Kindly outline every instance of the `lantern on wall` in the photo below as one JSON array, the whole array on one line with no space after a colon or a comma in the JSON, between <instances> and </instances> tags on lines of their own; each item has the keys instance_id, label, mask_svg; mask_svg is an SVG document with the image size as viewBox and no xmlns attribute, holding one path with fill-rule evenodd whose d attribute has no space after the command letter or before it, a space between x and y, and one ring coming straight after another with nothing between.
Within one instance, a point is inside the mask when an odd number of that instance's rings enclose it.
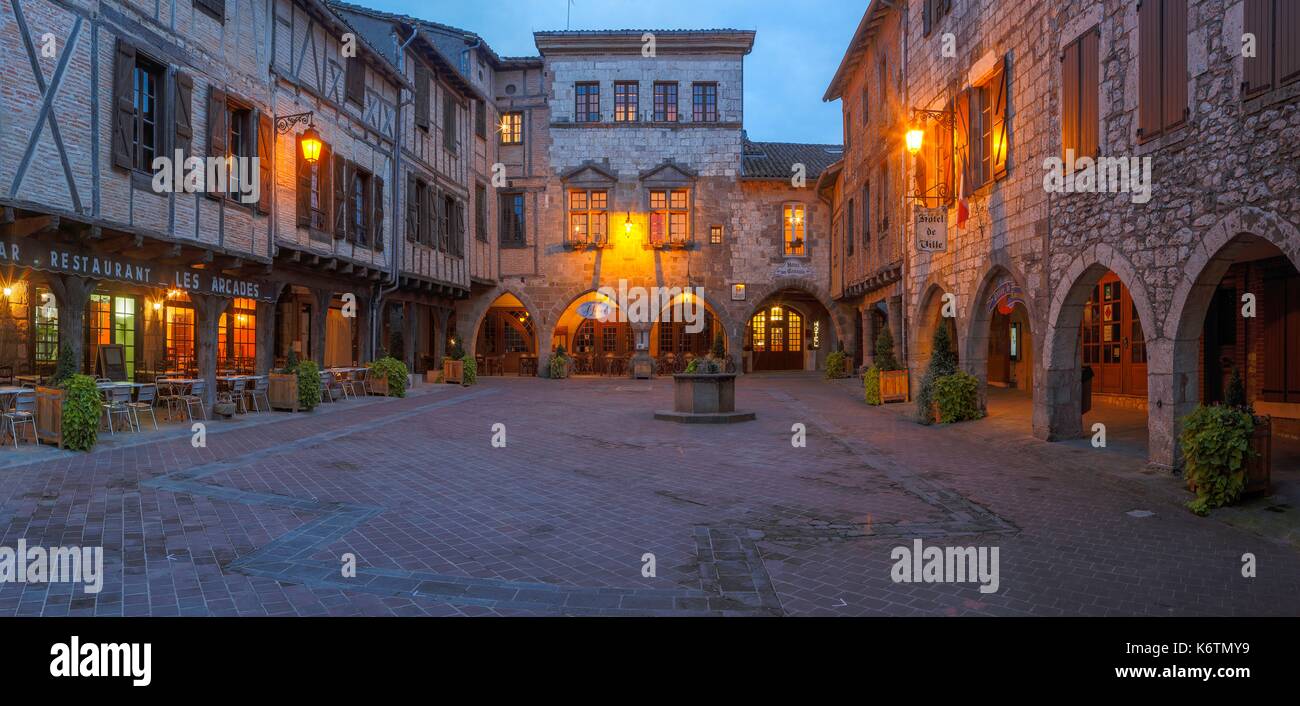
<instances>
[{"instance_id":1,"label":"lantern on wall","mask_svg":"<svg viewBox=\"0 0 1300 706\"><path fill-rule=\"evenodd\" d=\"M314 128L309 126L305 132L301 135L301 144L304 160L309 164L315 164L319 159L322 147L322 141L319 134Z\"/></svg>"}]
</instances>

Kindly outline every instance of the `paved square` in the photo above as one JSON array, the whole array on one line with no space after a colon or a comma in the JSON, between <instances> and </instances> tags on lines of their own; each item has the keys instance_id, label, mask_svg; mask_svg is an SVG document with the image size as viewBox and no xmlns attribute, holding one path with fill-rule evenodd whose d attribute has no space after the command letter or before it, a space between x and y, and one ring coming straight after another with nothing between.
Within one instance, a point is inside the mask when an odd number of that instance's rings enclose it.
<instances>
[{"instance_id":1,"label":"paved square","mask_svg":"<svg viewBox=\"0 0 1300 706\"><path fill-rule=\"evenodd\" d=\"M1294 525L1295 469L1279 470L1279 495L1203 519L1185 511L1179 481L1114 452L1034 440L992 420L929 429L909 422L895 409L869 409L858 401L855 381L829 383L810 375L746 376L738 382L738 407L758 411L756 422L710 427L653 421L652 410L672 406L670 380L484 378L475 388L421 386L411 398L343 402L314 413L265 415L254 423L210 423L206 448L192 448L188 429L86 454L28 453L0 469L0 545L104 546L104 590L93 596L70 584L0 584L0 615L697 615L1251 615L1300 613L1300 548L1286 540ZM999 547L1000 590L983 595L976 584L894 583L890 551L918 538L935 545ZM1257 556L1258 577L1240 575L1245 552ZM794 424L807 427L807 447L791 445ZM496 423L505 424L506 447L490 444ZM343 556L356 558L356 577L343 576ZM654 554L655 577L642 576L645 554Z\"/></svg>"}]
</instances>

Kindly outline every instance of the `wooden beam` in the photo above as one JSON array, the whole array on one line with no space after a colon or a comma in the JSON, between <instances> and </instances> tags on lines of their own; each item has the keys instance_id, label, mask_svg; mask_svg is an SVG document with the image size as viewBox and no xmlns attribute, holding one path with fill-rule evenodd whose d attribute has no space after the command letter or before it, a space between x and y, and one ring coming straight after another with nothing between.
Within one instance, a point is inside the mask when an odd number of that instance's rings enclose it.
<instances>
[{"instance_id":1,"label":"wooden beam","mask_svg":"<svg viewBox=\"0 0 1300 706\"><path fill-rule=\"evenodd\" d=\"M8 237L24 237L44 234L57 231L60 225L60 216L41 215L33 217L17 219L10 223L0 226L0 235Z\"/></svg>"}]
</instances>

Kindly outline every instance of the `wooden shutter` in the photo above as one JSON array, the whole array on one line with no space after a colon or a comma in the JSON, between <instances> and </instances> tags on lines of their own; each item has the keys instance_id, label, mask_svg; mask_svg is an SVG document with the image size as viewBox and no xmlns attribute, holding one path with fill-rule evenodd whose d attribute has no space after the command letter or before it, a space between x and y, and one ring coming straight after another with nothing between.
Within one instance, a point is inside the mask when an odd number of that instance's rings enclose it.
<instances>
[{"instance_id":1,"label":"wooden shutter","mask_svg":"<svg viewBox=\"0 0 1300 706\"><path fill-rule=\"evenodd\" d=\"M335 239L342 239L346 237L348 219L347 215L349 210L348 205L349 165L342 155L335 154L333 159L334 222L333 235Z\"/></svg>"},{"instance_id":2,"label":"wooden shutter","mask_svg":"<svg viewBox=\"0 0 1300 706\"><path fill-rule=\"evenodd\" d=\"M932 11L932 6L935 0L922 0L921 4L922 8L922 16L923 36L928 36L932 29L933 22Z\"/></svg>"},{"instance_id":3,"label":"wooden shutter","mask_svg":"<svg viewBox=\"0 0 1300 706\"><path fill-rule=\"evenodd\" d=\"M1286 398L1288 358L1287 343L1288 333L1286 304L1287 300L1286 278L1272 277L1264 279L1259 304L1262 327L1262 371L1261 400L1281 402Z\"/></svg>"},{"instance_id":4,"label":"wooden shutter","mask_svg":"<svg viewBox=\"0 0 1300 706\"><path fill-rule=\"evenodd\" d=\"M275 132L270 116L264 111L258 111L256 136L259 182L259 191L257 208L260 212L265 214L270 212L271 196L274 190L274 185L272 179L272 166Z\"/></svg>"},{"instance_id":5,"label":"wooden shutter","mask_svg":"<svg viewBox=\"0 0 1300 706\"><path fill-rule=\"evenodd\" d=\"M318 207L322 214L321 231L326 231L330 228L333 209L342 207L334 201L333 153L331 147L323 142L316 166L318 182L317 186L319 203ZM310 188L310 181L307 186ZM310 200L308 204L310 209Z\"/></svg>"},{"instance_id":6,"label":"wooden shutter","mask_svg":"<svg viewBox=\"0 0 1300 706\"><path fill-rule=\"evenodd\" d=\"M1274 50L1277 67L1277 83L1280 85L1300 78L1300 4L1292 0L1276 0L1276 38Z\"/></svg>"},{"instance_id":7,"label":"wooden shutter","mask_svg":"<svg viewBox=\"0 0 1300 706\"><path fill-rule=\"evenodd\" d=\"M136 49L119 38L116 42L116 53L114 69L113 95L114 107L113 117L112 158L113 165L127 169L133 169L135 118L134 89L134 73L136 57Z\"/></svg>"},{"instance_id":8,"label":"wooden shutter","mask_svg":"<svg viewBox=\"0 0 1300 706\"><path fill-rule=\"evenodd\" d=\"M296 215L296 222L299 227L310 227L311 221L310 191L311 187L311 167L303 156L301 144L303 140L299 134L295 141L296 164L295 179L296 189L295 193ZM327 166L329 162L323 159L324 154L318 163L322 165L320 172L328 171ZM322 190L322 196L326 193Z\"/></svg>"},{"instance_id":9,"label":"wooden shutter","mask_svg":"<svg viewBox=\"0 0 1300 706\"><path fill-rule=\"evenodd\" d=\"M1187 75L1187 4L1182 0L1164 0L1162 6L1163 34L1162 45L1163 103L1162 129L1168 129L1183 123L1188 116Z\"/></svg>"},{"instance_id":10,"label":"wooden shutter","mask_svg":"<svg viewBox=\"0 0 1300 706\"><path fill-rule=\"evenodd\" d=\"M415 72L415 87L414 118L416 126L427 131L430 127L429 112L429 74L423 67L417 65Z\"/></svg>"},{"instance_id":11,"label":"wooden shutter","mask_svg":"<svg viewBox=\"0 0 1300 706\"><path fill-rule=\"evenodd\" d=\"M207 153L209 157L224 159L227 155L227 139L229 132L226 92L214 85L210 87L207 108ZM224 196L211 185L206 185L205 194L210 198L218 199Z\"/></svg>"},{"instance_id":12,"label":"wooden shutter","mask_svg":"<svg viewBox=\"0 0 1300 706\"><path fill-rule=\"evenodd\" d=\"M194 0L194 5L199 8L206 11L214 18L221 22L224 22L224 10L225 0Z\"/></svg>"},{"instance_id":13,"label":"wooden shutter","mask_svg":"<svg viewBox=\"0 0 1300 706\"><path fill-rule=\"evenodd\" d=\"M1266 91L1271 88L1274 62L1272 47L1273 43L1273 13L1274 0L1244 0L1244 31L1255 36L1255 57L1243 57L1243 77L1242 92L1244 98Z\"/></svg>"},{"instance_id":14,"label":"wooden shutter","mask_svg":"<svg viewBox=\"0 0 1300 706\"><path fill-rule=\"evenodd\" d=\"M384 179L376 174L372 179L372 222L371 229L372 235L371 246L375 251L382 252L384 248L384 231L383 227L385 214L384 203Z\"/></svg>"},{"instance_id":15,"label":"wooden shutter","mask_svg":"<svg viewBox=\"0 0 1300 706\"><path fill-rule=\"evenodd\" d=\"M434 219L436 238L435 247L444 252L448 250L448 239L447 228L448 222L443 195L440 188L436 194L434 200Z\"/></svg>"},{"instance_id":16,"label":"wooden shutter","mask_svg":"<svg viewBox=\"0 0 1300 706\"><path fill-rule=\"evenodd\" d=\"M1138 138L1152 137L1161 131L1162 106L1161 87L1161 0L1141 0L1138 5L1139 77L1139 95Z\"/></svg>"},{"instance_id":17,"label":"wooden shutter","mask_svg":"<svg viewBox=\"0 0 1300 706\"><path fill-rule=\"evenodd\" d=\"M1078 155L1093 157L1099 155L1099 98L1099 28L1087 32L1080 38L1078 56L1079 66Z\"/></svg>"},{"instance_id":18,"label":"wooden shutter","mask_svg":"<svg viewBox=\"0 0 1300 706\"><path fill-rule=\"evenodd\" d=\"M353 102L360 106L364 107L365 76L365 65L359 57L345 57L345 99Z\"/></svg>"},{"instance_id":19,"label":"wooden shutter","mask_svg":"<svg viewBox=\"0 0 1300 706\"><path fill-rule=\"evenodd\" d=\"M406 182L406 205L405 228L405 240L413 242L418 239L419 218L419 198L416 178L409 173Z\"/></svg>"},{"instance_id":20,"label":"wooden shutter","mask_svg":"<svg viewBox=\"0 0 1300 706\"><path fill-rule=\"evenodd\" d=\"M173 136L173 148L181 151L183 159L189 157L193 139L192 102L193 80L191 76L183 72L178 71L175 76L173 97L174 103Z\"/></svg>"},{"instance_id":21,"label":"wooden shutter","mask_svg":"<svg viewBox=\"0 0 1300 706\"><path fill-rule=\"evenodd\" d=\"M421 216L421 228L420 232L421 242L428 246L436 246L436 232L437 226L435 204L435 192L431 185L424 188L423 209Z\"/></svg>"},{"instance_id":22,"label":"wooden shutter","mask_svg":"<svg viewBox=\"0 0 1300 706\"><path fill-rule=\"evenodd\" d=\"M1064 164L1064 169L1067 173L1073 170L1072 154L1076 159L1080 154L1079 126L1080 68L1080 42L1075 41L1067 45L1061 54L1061 158Z\"/></svg>"},{"instance_id":23,"label":"wooden shutter","mask_svg":"<svg viewBox=\"0 0 1300 706\"><path fill-rule=\"evenodd\" d=\"M993 179L1001 179L1007 175L1007 158L1009 150L1009 122L1007 114L1008 106L1010 74L1008 57L1005 57L997 69L989 89L993 93L992 120L992 153L990 161Z\"/></svg>"},{"instance_id":24,"label":"wooden shutter","mask_svg":"<svg viewBox=\"0 0 1300 706\"><path fill-rule=\"evenodd\" d=\"M971 157L969 147L970 88L959 92L954 105L954 111L955 123L953 133L953 150L955 162L955 172L958 178L960 189L960 196L964 198L972 192L972 180L970 170Z\"/></svg>"}]
</instances>

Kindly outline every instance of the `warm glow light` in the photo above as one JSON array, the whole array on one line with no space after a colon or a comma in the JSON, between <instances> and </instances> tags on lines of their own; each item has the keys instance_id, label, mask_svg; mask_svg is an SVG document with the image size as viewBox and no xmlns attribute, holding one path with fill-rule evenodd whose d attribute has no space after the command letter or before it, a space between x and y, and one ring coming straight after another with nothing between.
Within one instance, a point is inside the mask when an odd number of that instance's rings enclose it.
<instances>
[{"instance_id":1,"label":"warm glow light","mask_svg":"<svg viewBox=\"0 0 1300 706\"><path fill-rule=\"evenodd\" d=\"M301 142L304 160L309 164L315 164L319 159L322 147L322 142L319 133L312 127L308 127L301 137Z\"/></svg>"},{"instance_id":2,"label":"warm glow light","mask_svg":"<svg viewBox=\"0 0 1300 706\"><path fill-rule=\"evenodd\" d=\"M500 128L500 132L505 133L509 132L510 128L510 122L508 116L503 115L501 119Z\"/></svg>"},{"instance_id":3,"label":"warm glow light","mask_svg":"<svg viewBox=\"0 0 1300 706\"><path fill-rule=\"evenodd\" d=\"M3 295L6 299L12 295L12 288L8 286L3 287Z\"/></svg>"},{"instance_id":4,"label":"warm glow light","mask_svg":"<svg viewBox=\"0 0 1300 706\"><path fill-rule=\"evenodd\" d=\"M916 128L907 130L905 138L907 150L914 155L918 153L922 147L923 135L923 131Z\"/></svg>"},{"instance_id":5,"label":"warm glow light","mask_svg":"<svg viewBox=\"0 0 1300 706\"><path fill-rule=\"evenodd\" d=\"M630 218L630 212L629 212L624 224L625 233L630 235L632 232L633 224Z\"/></svg>"},{"instance_id":6,"label":"warm glow light","mask_svg":"<svg viewBox=\"0 0 1300 706\"><path fill-rule=\"evenodd\" d=\"M153 302L153 308L156 312L162 308L162 302L160 301L157 301Z\"/></svg>"}]
</instances>

